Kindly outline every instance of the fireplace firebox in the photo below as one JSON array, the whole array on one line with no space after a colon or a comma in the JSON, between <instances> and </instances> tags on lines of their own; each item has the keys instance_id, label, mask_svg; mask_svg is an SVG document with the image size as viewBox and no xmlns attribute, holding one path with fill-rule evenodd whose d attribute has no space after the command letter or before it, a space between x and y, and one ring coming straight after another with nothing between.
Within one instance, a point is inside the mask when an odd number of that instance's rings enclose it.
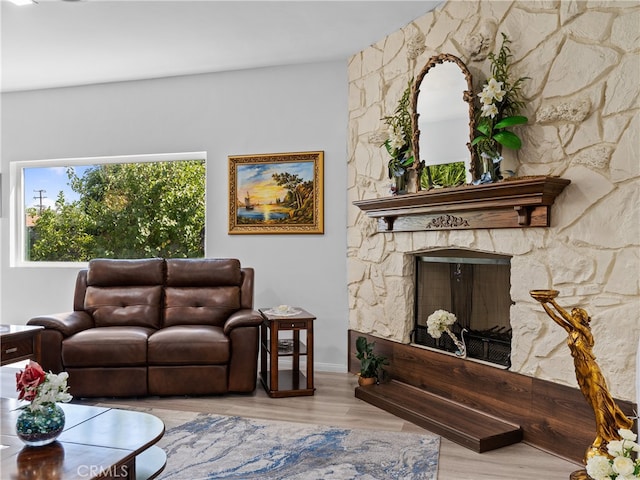
<instances>
[{"instance_id":1,"label":"fireplace firebox","mask_svg":"<svg viewBox=\"0 0 640 480\"><path fill-rule=\"evenodd\" d=\"M467 357L493 364L504 369L510 366L511 341L510 308L513 303L510 296L510 263L511 257L492 253L458 249L446 249L415 253L416 265L415 323L412 337L415 344L453 353L458 349L448 335L443 335L436 340L427 333L427 317L439 308L455 314L458 321L450 328L458 338L463 337L467 348Z\"/></svg>"}]
</instances>

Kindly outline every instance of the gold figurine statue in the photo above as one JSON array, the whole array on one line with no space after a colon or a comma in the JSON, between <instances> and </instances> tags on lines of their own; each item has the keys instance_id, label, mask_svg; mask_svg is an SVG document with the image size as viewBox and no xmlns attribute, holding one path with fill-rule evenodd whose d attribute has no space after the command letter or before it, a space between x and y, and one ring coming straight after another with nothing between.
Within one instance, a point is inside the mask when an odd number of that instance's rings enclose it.
<instances>
[{"instance_id":1,"label":"gold figurine statue","mask_svg":"<svg viewBox=\"0 0 640 480\"><path fill-rule=\"evenodd\" d=\"M626 416L616 404L607 387L606 381L597 363L592 350L594 339L589 326L590 318L587 312L581 308L573 308L570 313L558 305L554 299L560 293L555 290L534 290L530 292L532 297L540 302L547 313L556 323L566 330L568 336L567 343L574 361L576 376L580 389L594 411L596 424L596 438L586 452L584 462L598 453L608 457L606 445L610 440L619 440L618 428L632 429L633 421Z\"/></svg>"}]
</instances>

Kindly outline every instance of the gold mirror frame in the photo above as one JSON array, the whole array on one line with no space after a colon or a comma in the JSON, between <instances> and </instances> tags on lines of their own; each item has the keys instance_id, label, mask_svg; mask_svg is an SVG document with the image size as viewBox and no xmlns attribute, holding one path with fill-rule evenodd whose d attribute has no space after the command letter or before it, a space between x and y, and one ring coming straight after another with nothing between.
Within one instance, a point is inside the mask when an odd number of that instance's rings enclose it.
<instances>
[{"instance_id":1,"label":"gold mirror frame","mask_svg":"<svg viewBox=\"0 0 640 480\"><path fill-rule=\"evenodd\" d=\"M452 62L457 64L464 76L467 83L467 90L462 92L462 100L468 104L469 112L469 142L466 143L470 154L469 171L472 181L477 179L476 173L477 159L477 155L471 145L475 131L475 113L472 80L472 75L463 61L454 55L450 54L439 54L430 58L417 76L414 82L411 101L412 120L413 138L412 137L414 155L415 157L414 166L420 175L422 168L426 168L429 175L429 183L431 186L431 179L428 167L423 165L420 158L419 145L420 131L418 127L418 121L420 113L417 110L420 86L425 76L432 68L445 62ZM420 188L420 179L418 175L418 188Z\"/></svg>"}]
</instances>

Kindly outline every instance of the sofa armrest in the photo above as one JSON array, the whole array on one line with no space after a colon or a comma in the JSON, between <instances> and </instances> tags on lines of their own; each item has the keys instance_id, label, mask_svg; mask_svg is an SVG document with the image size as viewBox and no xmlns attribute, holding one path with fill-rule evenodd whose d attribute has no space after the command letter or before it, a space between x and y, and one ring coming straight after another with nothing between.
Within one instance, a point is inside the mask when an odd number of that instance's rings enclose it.
<instances>
[{"instance_id":1,"label":"sofa armrest","mask_svg":"<svg viewBox=\"0 0 640 480\"><path fill-rule=\"evenodd\" d=\"M241 309L230 316L225 323L223 330L225 335L229 336L232 330L239 327L252 327L261 325L263 318L258 311L249 309Z\"/></svg>"},{"instance_id":2,"label":"sofa armrest","mask_svg":"<svg viewBox=\"0 0 640 480\"><path fill-rule=\"evenodd\" d=\"M74 311L62 313L40 316L32 318L26 323L29 325L43 326L47 329L52 329L60 332L64 337L68 337L83 330L94 327L94 323L93 319L87 312L81 311Z\"/></svg>"}]
</instances>

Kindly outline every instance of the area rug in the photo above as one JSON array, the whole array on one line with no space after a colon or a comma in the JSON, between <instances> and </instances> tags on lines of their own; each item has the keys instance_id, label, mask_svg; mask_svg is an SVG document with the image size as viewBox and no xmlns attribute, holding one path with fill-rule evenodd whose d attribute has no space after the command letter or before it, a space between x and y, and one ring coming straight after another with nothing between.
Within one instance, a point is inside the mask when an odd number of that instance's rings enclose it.
<instances>
[{"instance_id":1,"label":"area rug","mask_svg":"<svg viewBox=\"0 0 640 480\"><path fill-rule=\"evenodd\" d=\"M436 435L338 428L289 422L284 422L157 409L146 411L164 420L167 432L158 444L168 455L166 468L158 478L162 480L257 479L326 480L384 480L388 479L417 480L433 480L437 478L438 458L440 439Z\"/></svg>"}]
</instances>

